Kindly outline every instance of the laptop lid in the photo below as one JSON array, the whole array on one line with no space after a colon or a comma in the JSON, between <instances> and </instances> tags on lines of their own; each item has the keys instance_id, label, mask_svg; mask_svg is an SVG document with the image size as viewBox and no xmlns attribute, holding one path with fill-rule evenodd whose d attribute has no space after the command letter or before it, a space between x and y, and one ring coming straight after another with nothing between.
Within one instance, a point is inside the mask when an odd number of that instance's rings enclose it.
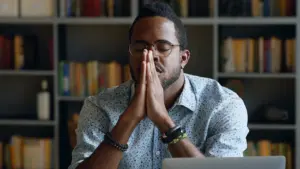
<instances>
[{"instance_id":1,"label":"laptop lid","mask_svg":"<svg viewBox=\"0 0 300 169\"><path fill-rule=\"evenodd\" d=\"M250 157L234 157L216 158L210 157L202 159L196 158L168 158L163 160L163 162L162 169L285 169L286 164L286 160L284 156L254 156Z\"/></svg>"}]
</instances>

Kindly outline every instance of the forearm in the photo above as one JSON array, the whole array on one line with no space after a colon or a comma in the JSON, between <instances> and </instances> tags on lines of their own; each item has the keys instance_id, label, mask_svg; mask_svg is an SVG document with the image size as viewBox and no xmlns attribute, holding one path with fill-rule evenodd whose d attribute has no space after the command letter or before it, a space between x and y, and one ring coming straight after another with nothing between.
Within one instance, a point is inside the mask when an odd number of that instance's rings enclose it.
<instances>
[{"instance_id":1,"label":"forearm","mask_svg":"<svg viewBox=\"0 0 300 169\"><path fill-rule=\"evenodd\" d=\"M111 146L104 143L101 143L91 156L81 163L80 163L76 169L84 169L88 168L93 169L109 169L109 168L113 169L117 169L120 161L122 158L122 152L118 150Z\"/></svg>"},{"instance_id":2,"label":"forearm","mask_svg":"<svg viewBox=\"0 0 300 169\"><path fill-rule=\"evenodd\" d=\"M80 164L77 168L78 169L84 169L88 168L93 169L117 169L120 161L122 159L123 153L123 152L108 144L102 142L90 157ZM128 118L122 115L116 125L111 132L113 139L122 144L127 144L128 140L130 136L137 124L135 121Z\"/></svg>"},{"instance_id":3,"label":"forearm","mask_svg":"<svg viewBox=\"0 0 300 169\"><path fill-rule=\"evenodd\" d=\"M200 157L204 158L204 155L192 144L188 138L185 138L174 144L169 144L168 147L170 154L171 152L172 157ZM162 120L162 123L159 123L158 128L160 129L161 133L165 133L166 132L171 128L175 127L175 123L173 122L171 118L167 117L169 118L165 118L165 120Z\"/></svg>"},{"instance_id":4,"label":"forearm","mask_svg":"<svg viewBox=\"0 0 300 169\"><path fill-rule=\"evenodd\" d=\"M174 144L169 144L168 148L173 158L174 157L198 157L203 158L205 157L190 141L186 138Z\"/></svg>"}]
</instances>

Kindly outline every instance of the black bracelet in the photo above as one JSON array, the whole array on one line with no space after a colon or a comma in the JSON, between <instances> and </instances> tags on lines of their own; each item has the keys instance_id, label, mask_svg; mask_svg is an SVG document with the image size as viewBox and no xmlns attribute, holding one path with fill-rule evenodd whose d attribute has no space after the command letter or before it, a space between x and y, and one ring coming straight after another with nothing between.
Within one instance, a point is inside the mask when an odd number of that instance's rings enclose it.
<instances>
[{"instance_id":1,"label":"black bracelet","mask_svg":"<svg viewBox=\"0 0 300 169\"><path fill-rule=\"evenodd\" d=\"M125 152L128 148L128 144L121 144L116 141L112 138L112 136L110 132L107 132L105 135L104 142L114 147L123 152Z\"/></svg>"},{"instance_id":2,"label":"black bracelet","mask_svg":"<svg viewBox=\"0 0 300 169\"><path fill-rule=\"evenodd\" d=\"M170 143L175 139L186 133L184 129L183 129L179 126L177 126L171 129L167 132L166 132L165 136L161 136L161 139L163 143L168 144Z\"/></svg>"},{"instance_id":3,"label":"black bracelet","mask_svg":"<svg viewBox=\"0 0 300 169\"><path fill-rule=\"evenodd\" d=\"M180 129L182 127L178 126L176 126L168 130L165 134L167 137L169 136L174 132Z\"/></svg>"}]
</instances>

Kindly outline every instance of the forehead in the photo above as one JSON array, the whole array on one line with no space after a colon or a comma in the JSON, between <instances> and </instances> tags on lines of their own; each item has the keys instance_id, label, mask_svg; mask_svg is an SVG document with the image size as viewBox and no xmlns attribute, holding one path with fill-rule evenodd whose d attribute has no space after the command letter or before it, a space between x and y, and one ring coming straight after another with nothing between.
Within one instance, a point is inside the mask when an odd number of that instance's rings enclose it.
<instances>
[{"instance_id":1,"label":"forehead","mask_svg":"<svg viewBox=\"0 0 300 169\"><path fill-rule=\"evenodd\" d=\"M133 28L132 37L131 36L132 41L139 40L143 40L152 43L158 40L166 40L171 42L174 43L178 42L176 35L176 32L175 27L173 22L165 18L157 16L153 17L149 17L143 18L136 22Z\"/></svg>"}]
</instances>

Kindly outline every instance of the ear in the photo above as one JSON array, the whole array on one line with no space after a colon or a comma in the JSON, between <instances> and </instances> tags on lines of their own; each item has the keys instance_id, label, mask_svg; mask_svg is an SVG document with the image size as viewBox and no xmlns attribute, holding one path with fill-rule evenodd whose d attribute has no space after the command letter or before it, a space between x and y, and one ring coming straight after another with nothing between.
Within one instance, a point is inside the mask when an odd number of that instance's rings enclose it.
<instances>
[{"instance_id":1,"label":"ear","mask_svg":"<svg viewBox=\"0 0 300 169\"><path fill-rule=\"evenodd\" d=\"M182 69L185 67L189 60L190 56L190 51L188 50L183 50L181 53L181 65Z\"/></svg>"}]
</instances>

